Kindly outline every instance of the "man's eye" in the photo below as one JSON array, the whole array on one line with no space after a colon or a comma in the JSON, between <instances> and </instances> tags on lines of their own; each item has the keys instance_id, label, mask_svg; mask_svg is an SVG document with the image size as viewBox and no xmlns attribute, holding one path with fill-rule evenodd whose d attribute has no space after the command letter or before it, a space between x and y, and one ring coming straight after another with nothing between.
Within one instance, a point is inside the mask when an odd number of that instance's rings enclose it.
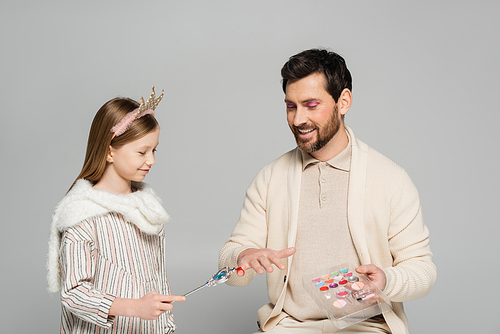
<instances>
[{"instance_id":1,"label":"man's eye","mask_svg":"<svg viewBox=\"0 0 500 334\"><path fill-rule=\"evenodd\" d=\"M287 109L292 109L296 107L296 105L295 104L291 104L287 103L286 106Z\"/></svg>"},{"instance_id":2,"label":"man's eye","mask_svg":"<svg viewBox=\"0 0 500 334\"><path fill-rule=\"evenodd\" d=\"M319 103L309 103L306 105L309 109L313 109L319 105Z\"/></svg>"},{"instance_id":3,"label":"man's eye","mask_svg":"<svg viewBox=\"0 0 500 334\"><path fill-rule=\"evenodd\" d=\"M144 152L138 152L139 154L144 155L146 153Z\"/></svg>"}]
</instances>

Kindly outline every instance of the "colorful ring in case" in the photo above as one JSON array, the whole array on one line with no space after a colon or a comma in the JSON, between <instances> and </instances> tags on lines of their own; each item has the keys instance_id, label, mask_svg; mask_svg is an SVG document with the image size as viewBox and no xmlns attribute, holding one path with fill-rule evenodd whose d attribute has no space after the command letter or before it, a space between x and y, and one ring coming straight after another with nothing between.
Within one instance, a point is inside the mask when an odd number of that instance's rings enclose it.
<instances>
[{"instance_id":1,"label":"colorful ring in case","mask_svg":"<svg viewBox=\"0 0 500 334\"><path fill-rule=\"evenodd\" d=\"M336 297L341 300L345 300L351 304L353 304L353 303L350 298L349 298L351 294L349 290L344 288L340 288L335 294Z\"/></svg>"},{"instance_id":2,"label":"colorful ring in case","mask_svg":"<svg viewBox=\"0 0 500 334\"><path fill-rule=\"evenodd\" d=\"M339 298L345 298L349 297L350 293L346 290L345 289L341 290L340 289L337 293L336 291L336 296Z\"/></svg>"}]
</instances>

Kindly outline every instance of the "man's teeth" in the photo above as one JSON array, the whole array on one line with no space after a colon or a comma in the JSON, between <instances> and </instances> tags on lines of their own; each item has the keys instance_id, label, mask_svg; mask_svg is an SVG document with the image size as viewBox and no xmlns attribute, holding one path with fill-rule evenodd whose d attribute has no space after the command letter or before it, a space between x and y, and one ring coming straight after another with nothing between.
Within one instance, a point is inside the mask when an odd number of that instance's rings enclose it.
<instances>
[{"instance_id":1,"label":"man's teeth","mask_svg":"<svg viewBox=\"0 0 500 334\"><path fill-rule=\"evenodd\" d=\"M314 128L306 130L299 130L301 129L297 130L302 134L306 134L311 132L314 131Z\"/></svg>"}]
</instances>

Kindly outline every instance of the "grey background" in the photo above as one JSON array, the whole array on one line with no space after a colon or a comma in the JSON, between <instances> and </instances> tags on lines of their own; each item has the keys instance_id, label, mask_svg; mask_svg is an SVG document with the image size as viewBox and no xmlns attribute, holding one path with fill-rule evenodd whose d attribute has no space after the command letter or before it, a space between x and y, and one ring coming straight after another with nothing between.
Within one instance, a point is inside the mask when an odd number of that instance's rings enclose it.
<instances>
[{"instance_id":1,"label":"grey background","mask_svg":"<svg viewBox=\"0 0 500 334\"><path fill-rule=\"evenodd\" d=\"M499 125L498 94L500 86L499 2L493 1L145 1L0 1L0 81L1 117L0 121L1 193L1 276L0 333L56 333L59 329L60 301L45 290L45 260L51 213L81 169L91 120L101 104L116 96L147 97L153 84L167 93L156 112L162 128L156 166L145 180L157 190L172 218L167 228L167 265L173 294L182 294L204 282L216 270L218 253L238 218L246 188L261 167L295 146L286 122L283 95L280 86L280 68L290 55L311 47L327 47L344 55L353 76L354 103L345 120L358 137L408 170L420 192L426 222L431 232L431 245L438 268L438 280L429 297L405 303L411 333L500 333L498 319L499 233L498 202ZM252 333L256 328L256 310L267 301L263 275L244 288L224 286L202 290L174 308L179 333Z\"/></svg>"}]
</instances>

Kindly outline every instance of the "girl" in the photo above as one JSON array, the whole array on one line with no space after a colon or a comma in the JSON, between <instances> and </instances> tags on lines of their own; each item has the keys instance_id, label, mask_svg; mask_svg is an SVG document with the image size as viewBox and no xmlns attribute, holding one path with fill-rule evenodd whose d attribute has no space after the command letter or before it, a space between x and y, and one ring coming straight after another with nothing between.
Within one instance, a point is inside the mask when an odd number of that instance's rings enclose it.
<instances>
[{"instance_id":1,"label":"girl","mask_svg":"<svg viewBox=\"0 0 500 334\"><path fill-rule=\"evenodd\" d=\"M176 329L171 313L173 301L184 301L186 297L170 295L165 266L164 224L169 218L153 190L141 182L155 163L155 153L159 137L159 126L154 116L154 110L162 98L164 92L156 99L154 89L146 103L141 96L141 104L127 98L115 98L104 104L95 115L90 131L84 165L80 174L66 195L57 206L53 216L48 258L48 277L49 291L54 292L61 290L62 312L61 333L171 333Z\"/></svg>"}]
</instances>

